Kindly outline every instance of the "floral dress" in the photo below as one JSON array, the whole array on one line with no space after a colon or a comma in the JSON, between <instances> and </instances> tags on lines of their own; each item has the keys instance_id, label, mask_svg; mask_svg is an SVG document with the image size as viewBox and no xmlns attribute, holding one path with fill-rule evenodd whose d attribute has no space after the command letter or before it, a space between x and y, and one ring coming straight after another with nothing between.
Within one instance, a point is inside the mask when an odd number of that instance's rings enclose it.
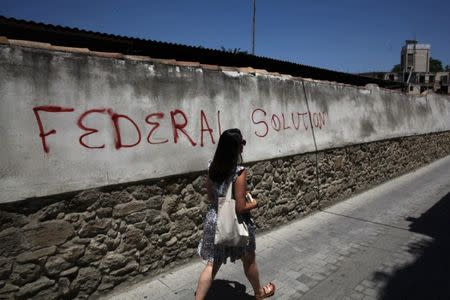
<instances>
[{"instance_id":1,"label":"floral dress","mask_svg":"<svg viewBox=\"0 0 450 300\"><path fill-rule=\"evenodd\" d=\"M252 220L249 214L244 215L244 222L247 224L249 232L249 241L247 245L242 247L235 247L216 245L214 244L215 232L217 220L217 216L218 198L225 196L227 187L230 182L234 183L239 175L243 172L244 167L238 166L232 176L228 179L221 183L211 182L214 199L205 217L203 228L203 237L200 241L197 252L204 260L211 262L225 264L229 257L231 262L234 262L242 257L245 253L254 251L256 247L255 242L255 228Z\"/></svg>"}]
</instances>

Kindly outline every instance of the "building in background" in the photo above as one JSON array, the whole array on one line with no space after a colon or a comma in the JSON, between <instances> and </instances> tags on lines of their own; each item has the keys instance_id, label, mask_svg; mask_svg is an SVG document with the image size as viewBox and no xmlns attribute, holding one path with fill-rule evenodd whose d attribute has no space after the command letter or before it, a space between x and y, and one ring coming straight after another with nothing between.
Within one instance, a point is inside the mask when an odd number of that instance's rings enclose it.
<instances>
[{"instance_id":1,"label":"building in background","mask_svg":"<svg viewBox=\"0 0 450 300\"><path fill-rule=\"evenodd\" d=\"M400 71L396 72L375 72L360 74L366 76L379 79L404 83L404 89L411 94L419 94L428 90L432 90L437 93L450 94L449 85L450 72L430 72L431 45L427 44L420 44L415 40L407 40L401 50Z\"/></svg>"},{"instance_id":2,"label":"building in background","mask_svg":"<svg viewBox=\"0 0 450 300\"><path fill-rule=\"evenodd\" d=\"M404 73L414 72L421 73L429 73L430 50L431 48L429 44L418 44L416 40L406 40L406 45L402 47L401 54L401 68Z\"/></svg>"}]
</instances>

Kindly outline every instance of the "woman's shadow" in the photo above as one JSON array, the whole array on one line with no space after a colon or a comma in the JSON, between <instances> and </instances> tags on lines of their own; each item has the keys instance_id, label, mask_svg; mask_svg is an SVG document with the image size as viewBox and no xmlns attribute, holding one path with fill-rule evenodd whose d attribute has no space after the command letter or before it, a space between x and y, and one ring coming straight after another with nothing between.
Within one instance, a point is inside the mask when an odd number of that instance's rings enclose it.
<instances>
[{"instance_id":1,"label":"woman's shadow","mask_svg":"<svg viewBox=\"0 0 450 300\"><path fill-rule=\"evenodd\" d=\"M246 292L246 287L242 284L238 282L219 279L213 281L211 286L205 299L208 300L220 300L224 299L248 300L255 298L247 293Z\"/></svg>"}]
</instances>

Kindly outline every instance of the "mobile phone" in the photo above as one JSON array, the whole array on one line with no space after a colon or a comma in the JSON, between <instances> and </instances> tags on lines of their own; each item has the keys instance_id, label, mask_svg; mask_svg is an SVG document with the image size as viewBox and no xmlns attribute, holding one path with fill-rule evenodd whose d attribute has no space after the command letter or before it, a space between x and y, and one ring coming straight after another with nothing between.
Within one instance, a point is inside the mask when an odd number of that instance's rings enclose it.
<instances>
[{"instance_id":1,"label":"mobile phone","mask_svg":"<svg viewBox=\"0 0 450 300\"><path fill-rule=\"evenodd\" d=\"M246 196L246 200L249 202L253 202L255 200L251 197L253 196L248 192L247 191L245 198Z\"/></svg>"}]
</instances>

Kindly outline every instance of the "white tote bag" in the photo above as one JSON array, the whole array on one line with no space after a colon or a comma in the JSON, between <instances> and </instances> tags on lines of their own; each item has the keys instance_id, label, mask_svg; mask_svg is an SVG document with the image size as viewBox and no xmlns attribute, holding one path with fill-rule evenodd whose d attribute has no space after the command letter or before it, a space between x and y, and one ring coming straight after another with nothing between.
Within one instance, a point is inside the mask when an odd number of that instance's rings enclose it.
<instances>
[{"instance_id":1,"label":"white tote bag","mask_svg":"<svg viewBox=\"0 0 450 300\"><path fill-rule=\"evenodd\" d=\"M237 247L242 247L247 245L248 243L249 236L247 224L241 220L237 215L235 210L236 206L236 200L232 199L232 191L231 185L230 183L227 189L226 197L219 197L218 202L218 212L216 228L215 241L214 240L215 245L219 245Z\"/></svg>"}]
</instances>

